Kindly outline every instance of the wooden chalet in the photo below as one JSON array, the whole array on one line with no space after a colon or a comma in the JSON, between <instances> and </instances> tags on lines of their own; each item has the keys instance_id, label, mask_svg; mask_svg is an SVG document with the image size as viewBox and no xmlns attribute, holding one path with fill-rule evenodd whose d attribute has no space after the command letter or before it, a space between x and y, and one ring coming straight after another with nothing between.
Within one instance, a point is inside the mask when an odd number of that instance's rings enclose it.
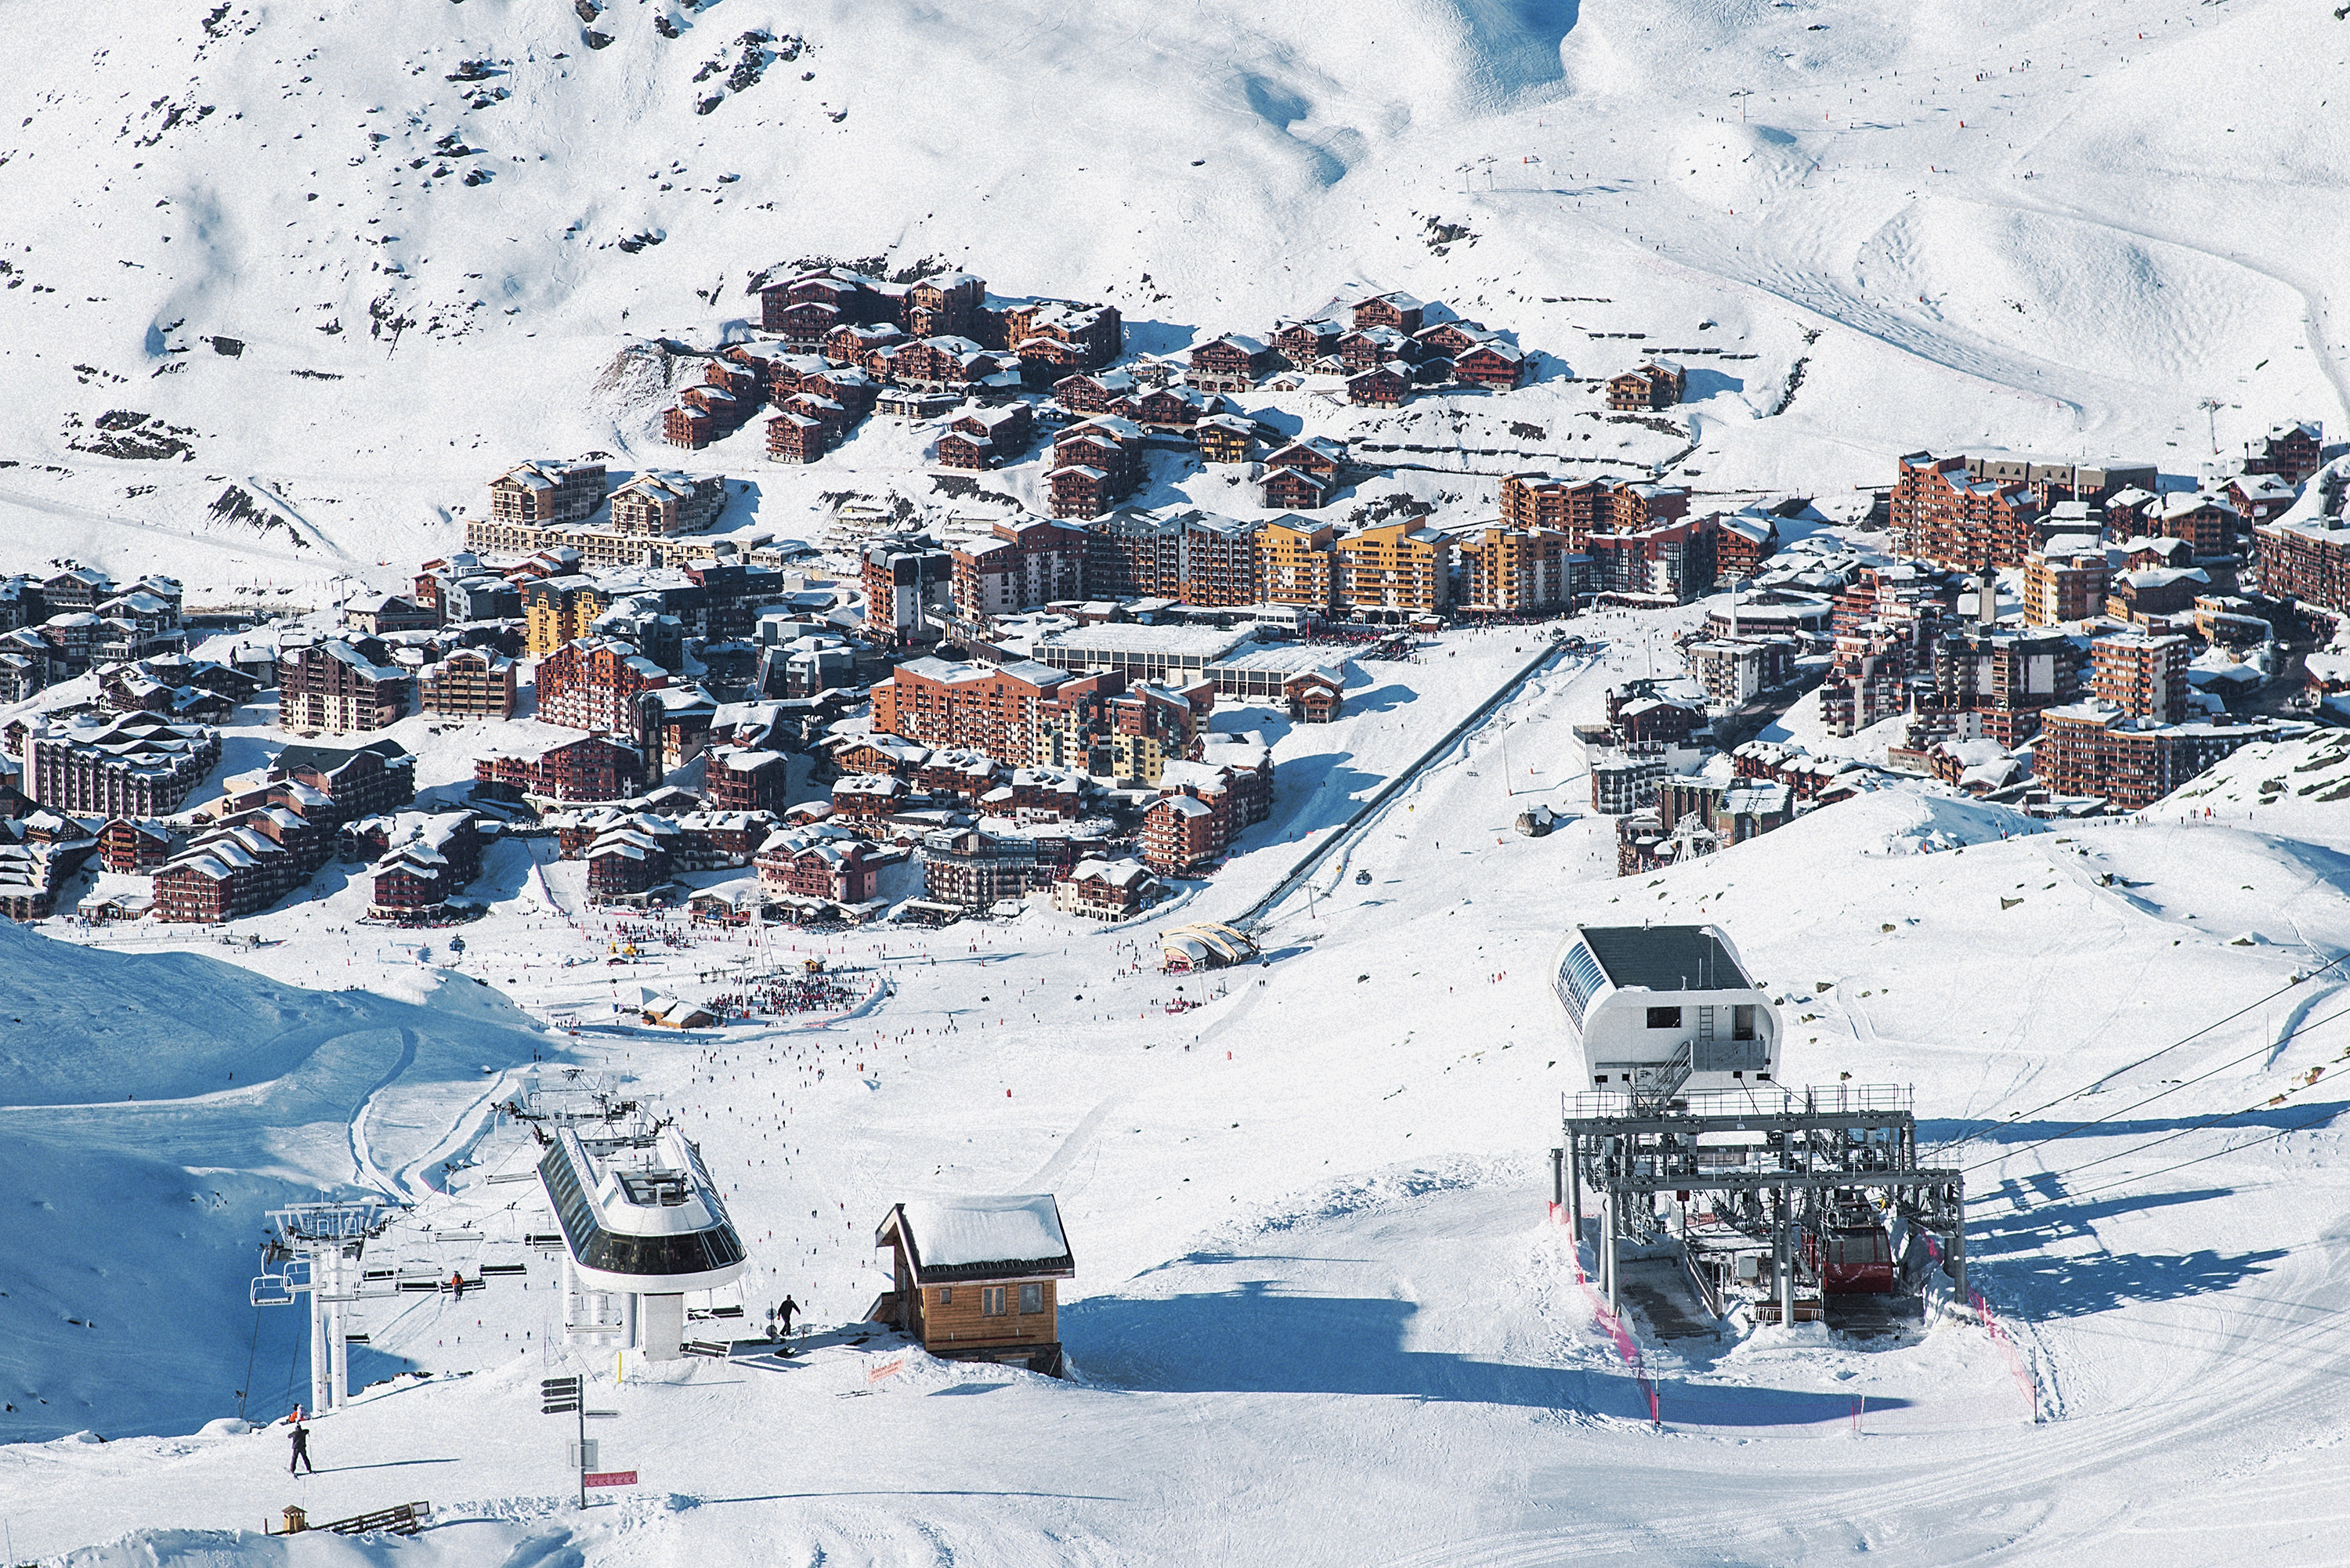
<instances>
[{"instance_id":1,"label":"wooden chalet","mask_svg":"<svg viewBox=\"0 0 2350 1568\"><path fill-rule=\"evenodd\" d=\"M792 391L825 398L842 405L849 423L860 420L871 411L880 389L879 383L859 366L830 367L818 359L809 370L797 375Z\"/></svg>"},{"instance_id":2,"label":"wooden chalet","mask_svg":"<svg viewBox=\"0 0 2350 1568\"><path fill-rule=\"evenodd\" d=\"M1339 683L1327 673L1318 670L1306 670L1289 675L1283 682L1284 701L1290 715L1296 722L1307 723L1328 723L1336 716L1342 701L1342 691Z\"/></svg>"},{"instance_id":3,"label":"wooden chalet","mask_svg":"<svg viewBox=\"0 0 2350 1568\"><path fill-rule=\"evenodd\" d=\"M1347 377L1345 384L1348 401L1356 405L1391 408L1401 407L1409 389L1409 381L1397 362L1389 362L1355 372Z\"/></svg>"},{"instance_id":4,"label":"wooden chalet","mask_svg":"<svg viewBox=\"0 0 2350 1568\"><path fill-rule=\"evenodd\" d=\"M1496 342L1482 343L1452 357L1452 373L1455 380L1499 390L1512 389L1522 384L1527 364L1522 353L1509 346Z\"/></svg>"},{"instance_id":5,"label":"wooden chalet","mask_svg":"<svg viewBox=\"0 0 2350 1568\"><path fill-rule=\"evenodd\" d=\"M875 1248L892 1252L893 1289L877 1301L868 1316L912 1336L926 1352L942 1358L1024 1365L1030 1370L1057 1376L1063 1360L1056 1317L1057 1282L1075 1278L1074 1262L1053 1196L1044 1194L908 1201L896 1204L876 1231Z\"/></svg>"},{"instance_id":6,"label":"wooden chalet","mask_svg":"<svg viewBox=\"0 0 2350 1568\"><path fill-rule=\"evenodd\" d=\"M704 383L722 388L747 407L755 404L766 390L765 379L756 370L719 358L708 361L704 368Z\"/></svg>"},{"instance_id":7,"label":"wooden chalet","mask_svg":"<svg viewBox=\"0 0 2350 1568\"><path fill-rule=\"evenodd\" d=\"M1278 449L1264 460L1267 469L1297 469L1325 479L1335 479L1345 460L1345 449L1340 443L1327 437L1308 437L1294 441Z\"/></svg>"},{"instance_id":8,"label":"wooden chalet","mask_svg":"<svg viewBox=\"0 0 2350 1568\"><path fill-rule=\"evenodd\" d=\"M1098 369L1115 359L1123 348L1123 320L1115 306L1058 300L1036 300L1006 306L1001 314L1002 341L1019 358L1032 385L1047 386L1070 373Z\"/></svg>"},{"instance_id":9,"label":"wooden chalet","mask_svg":"<svg viewBox=\"0 0 2350 1568\"><path fill-rule=\"evenodd\" d=\"M1331 493L1336 487L1336 480L1299 468L1267 468L1262 482L1262 504L1268 508L1293 510L1318 509L1327 504Z\"/></svg>"},{"instance_id":10,"label":"wooden chalet","mask_svg":"<svg viewBox=\"0 0 2350 1568\"><path fill-rule=\"evenodd\" d=\"M1350 370L1368 369L1390 361L1416 358L1416 345L1404 334L1387 327L1374 327L1347 332L1336 344L1336 357Z\"/></svg>"},{"instance_id":11,"label":"wooden chalet","mask_svg":"<svg viewBox=\"0 0 2350 1568\"><path fill-rule=\"evenodd\" d=\"M787 410L766 421L767 452L771 462L808 464L820 459L829 448L831 432L825 421L800 411Z\"/></svg>"},{"instance_id":12,"label":"wooden chalet","mask_svg":"<svg viewBox=\"0 0 2350 1568\"><path fill-rule=\"evenodd\" d=\"M810 386L805 388L783 401L782 410L815 419L826 426L829 437L836 440L845 433L853 421L847 409L835 400L823 396Z\"/></svg>"},{"instance_id":13,"label":"wooden chalet","mask_svg":"<svg viewBox=\"0 0 2350 1568\"><path fill-rule=\"evenodd\" d=\"M1015 402L1002 407L975 409L961 416L952 422L951 429L975 437L983 437L994 442L999 452L1014 452L1025 445L1033 435L1033 419L1029 406L1024 403Z\"/></svg>"},{"instance_id":14,"label":"wooden chalet","mask_svg":"<svg viewBox=\"0 0 2350 1568\"><path fill-rule=\"evenodd\" d=\"M1618 411L1657 411L1678 404L1685 395L1686 373L1678 364L1659 359L1612 378L1607 382L1608 407Z\"/></svg>"},{"instance_id":15,"label":"wooden chalet","mask_svg":"<svg viewBox=\"0 0 2350 1568\"><path fill-rule=\"evenodd\" d=\"M178 848L169 830L159 820L116 817L108 820L98 834L98 853L107 871L119 873L150 873L172 859Z\"/></svg>"},{"instance_id":16,"label":"wooden chalet","mask_svg":"<svg viewBox=\"0 0 2350 1568\"><path fill-rule=\"evenodd\" d=\"M901 326L920 338L944 335L975 337L984 296L984 280L972 274L957 272L919 280L909 287L902 300Z\"/></svg>"},{"instance_id":17,"label":"wooden chalet","mask_svg":"<svg viewBox=\"0 0 2350 1568\"><path fill-rule=\"evenodd\" d=\"M1236 392L1248 390L1273 366L1274 351L1254 338L1229 334L1191 348L1188 358L1190 385L1207 392Z\"/></svg>"},{"instance_id":18,"label":"wooden chalet","mask_svg":"<svg viewBox=\"0 0 2350 1568\"><path fill-rule=\"evenodd\" d=\"M1031 387L1055 387L1087 367L1087 356L1083 347L1056 337L1039 336L1022 339L1015 350L1024 381Z\"/></svg>"},{"instance_id":19,"label":"wooden chalet","mask_svg":"<svg viewBox=\"0 0 2350 1568\"><path fill-rule=\"evenodd\" d=\"M1233 415L1211 415L1199 420L1191 430L1203 462L1220 463L1236 463L1248 462L1253 442L1254 428L1248 419Z\"/></svg>"},{"instance_id":20,"label":"wooden chalet","mask_svg":"<svg viewBox=\"0 0 2350 1568\"><path fill-rule=\"evenodd\" d=\"M1109 511L1115 498L1110 475L1098 468L1080 463L1055 468L1045 476L1054 517L1093 519Z\"/></svg>"},{"instance_id":21,"label":"wooden chalet","mask_svg":"<svg viewBox=\"0 0 2350 1568\"><path fill-rule=\"evenodd\" d=\"M1457 319L1427 326L1412 335L1414 340L1427 354L1452 360L1479 345L1498 340L1498 335L1473 322Z\"/></svg>"},{"instance_id":22,"label":"wooden chalet","mask_svg":"<svg viewBox=\"0 0 2350 1568\"><path fill-rule=\"evenodd\" d=\"M836 366L868 365L871 355L877 350L908 342L906 335L891 325L844 323L827 333L822 341L821 354L827 362Z\"/></svg>"},{"instance_id":23,"label":"wooden chalet","mask_svg":"<svg viewBox=\"0 0 2350 1568\"><path fill-rule=\"evenodd\" d=\"M1001 461L995 442L989 436L973 434L959 428L951 428L939 438L936 460L940 466L965 470L989 470L997 467Z\"/></svg>"},{"instance_id":24,"label":"wooden chalet","mask_svg":"<svg viewBox=\"0 0 2350 1568\"><path fill-rule=\"evenodd\" d=\"M1051 389L1057 403L1069 412L1090 416L1109 413L1125 415L1132 412L1137 389L1132 377L1123 370L1070 375L1052 384Z\"/></svg>"},{"instance_id":25,"label":"wooden chalet","mask_svg":"<svg viewBox=\"0 0 2350 1568\"><path fill-rule=\"evenodd\" d=\"M808 378L821 375L833 369L819 354L793 352L775 356L766 361L769 396L777 402L797 390Z\"/></svg>"},{"instance_id":26,"label":"wooden chalet","mask_svg":"<svg viewBox=\"0 0 2350 1568\"><path fill-rule=\"evenodd\" d=\"M663 438L669 444L691 450L698 450L708 445L721 433L717 422L705 409L681 404L668 409L663 415Z\"/></svg>"},{"instance_id":27,"label":"wooden chalet","mask_svg":"<svg viewBox=\"0 0 2350 1568\"><path fill-rule=\"evenodd\" d=\"M1200 420L1223 408L1223 400L1212 394L1204 394L1190 387L1161 387L1144 394L1137 402L1133 421L1146 428L1186 431L1193 428Z\"/></svg>"},{"instance_id":28,"label":"wooden chalet","mask_svg":"<svg viewBox=\"0 0 2350 1568\"><path fill-rule=\"evenodd\" d=\"M814 299L775 305L781 291L768 291L763 305L763 330L777 333L790 348L800 352L816 348L843 321L839 307L830 302Z\"/></svg>"},{"instance_id":29,"label":"wooden chalet","mask_svg":"<svg viewBox=\"0 0 2350 1568\"><path fill-rule=\"evenodd\" d=\"M1274 351L1294 369L1307 370L1335 353L1337 341L1346 335L1347 327L1339 322L1325 319L1283 323L1275 331L1273 340Z\"/></svg>"},{"instance_id":30,"label":"wooden chalet","mask_svg":"<svg viewBox=\"0 0 2350 1568\"><path fill-rule=\"evenodd\" d=\"M1394 291L1367 297L1354 304L1351 310L1352 323L1355 328L1385 327L1408 336L1418 332L1423 324L1427 305L1407 293Z\"/></svg>"}]
</instances>

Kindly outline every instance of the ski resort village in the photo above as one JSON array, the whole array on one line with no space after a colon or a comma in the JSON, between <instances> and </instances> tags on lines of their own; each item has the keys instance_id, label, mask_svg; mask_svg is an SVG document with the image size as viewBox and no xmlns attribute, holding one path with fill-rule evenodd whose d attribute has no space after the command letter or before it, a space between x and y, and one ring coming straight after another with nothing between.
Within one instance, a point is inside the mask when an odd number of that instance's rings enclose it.
<instances>
[{"instance_id":1,"label":"ski resort village","mask_svg":"<svg viewBox=\"0 0 2350 1568\"><path fill-rule=\"evenodd\" d=\"M47 16L22 39L0 157L0 1566L1284 1563L2315 1563L2339 1561L2350 1197L2350 263L2349 21L2275 0L2142 10L1372 0L1337 18L1249 7L645 0L395 6L174 4Z\"/></svg>"}]
</instances>

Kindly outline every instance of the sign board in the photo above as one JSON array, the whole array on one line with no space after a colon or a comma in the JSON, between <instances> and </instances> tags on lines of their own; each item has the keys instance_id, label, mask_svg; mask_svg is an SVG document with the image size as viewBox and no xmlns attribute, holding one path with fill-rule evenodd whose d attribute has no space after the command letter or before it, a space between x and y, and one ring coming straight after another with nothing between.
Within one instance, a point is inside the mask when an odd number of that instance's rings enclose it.
<instances>
[{"instance_id":1,"label":"sign board","mask_svg":"<svg viewBox=\"0 0 2350 1568\"><path fill-rule=\"evenodd\" d=\"M571 1468L585 1470L593 1470L598 1462L599 1439L587 1439L583 1441L576 1441L567 1446Z\"/></svg>"},{"instance_id":2,"label":"sign board","mask_svg":"<svg viewBox=\"0 0 2350 1568\"><path fill-rule=\"evenodd\" d=\"M869 1366L867 1372L867 1380L869 1386L894 1375L902 1369L905 1364L905 1358L901 1356Z\"/></svg>"},{"instance_id":3,"label":"sign board","mask_svg":"<svg viewBox=\"0 0 2350 1568\"><path fill-rule=\"evenodd\" d=\"M631 1470L587 1473L583 1477L583 1485L588 1488L632 1486L638 1484L638 1472Z\"/></svg>"}]
</instances>

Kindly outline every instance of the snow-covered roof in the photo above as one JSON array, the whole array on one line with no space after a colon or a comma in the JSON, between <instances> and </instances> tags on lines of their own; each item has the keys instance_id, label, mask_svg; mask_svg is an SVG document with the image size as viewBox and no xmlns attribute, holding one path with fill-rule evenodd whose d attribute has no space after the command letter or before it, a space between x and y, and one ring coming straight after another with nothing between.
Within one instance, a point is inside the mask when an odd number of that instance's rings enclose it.
<instances>
[{"instance_id":1,"label":"snow-covered roof","mask_svg":"<svg viewBox=\"0 0 2350 1568\"><path fill-rule=\"evenodd\" d=\"M1074 1264L1053 1195L1031 1195L909 1200L897 1206L921 1278L928 1280L935 1271L969 1271L987 1269L1023 1273L1074 1273Z\"/></svg>"}]
</instances>

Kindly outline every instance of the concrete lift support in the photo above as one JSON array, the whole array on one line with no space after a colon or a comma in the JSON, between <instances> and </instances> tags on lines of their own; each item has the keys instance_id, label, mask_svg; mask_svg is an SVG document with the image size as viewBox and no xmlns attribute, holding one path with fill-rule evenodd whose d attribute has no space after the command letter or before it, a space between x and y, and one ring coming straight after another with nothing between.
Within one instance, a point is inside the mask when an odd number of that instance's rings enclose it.
<instances>
[{"instance_id":1,"label":"concrete lift support","mask_svg":"<svg viewBox=\"0 0 2350 1568\"><path fill-rule=\"evenodd\" d=\"M1553 1151L1555 1196L1581 1241L1583 1189L1593 1188L1600 1205L1599 1273L1609 1311L1620 1311L1618 1247L1628 1213L1651 1213L1656 1193L1709 1191L1724 1195L1727 1216L1742 1231L1773 1246L1781 1322L1791 1323L1801 1233L1823 1226L1836 1197L1883 1192L1885 1210L1944 1241L1947 1268L1959 1301L1967 1302L1963 1179L1958 1168L1920 1167L1909 1090L1896 1087L1838 1085L1797 1092L1768 1089L1665 1097L1617 1094L1582 1094L1562 1110L1565 1143Z\"/></svg>"}]
</instances>

